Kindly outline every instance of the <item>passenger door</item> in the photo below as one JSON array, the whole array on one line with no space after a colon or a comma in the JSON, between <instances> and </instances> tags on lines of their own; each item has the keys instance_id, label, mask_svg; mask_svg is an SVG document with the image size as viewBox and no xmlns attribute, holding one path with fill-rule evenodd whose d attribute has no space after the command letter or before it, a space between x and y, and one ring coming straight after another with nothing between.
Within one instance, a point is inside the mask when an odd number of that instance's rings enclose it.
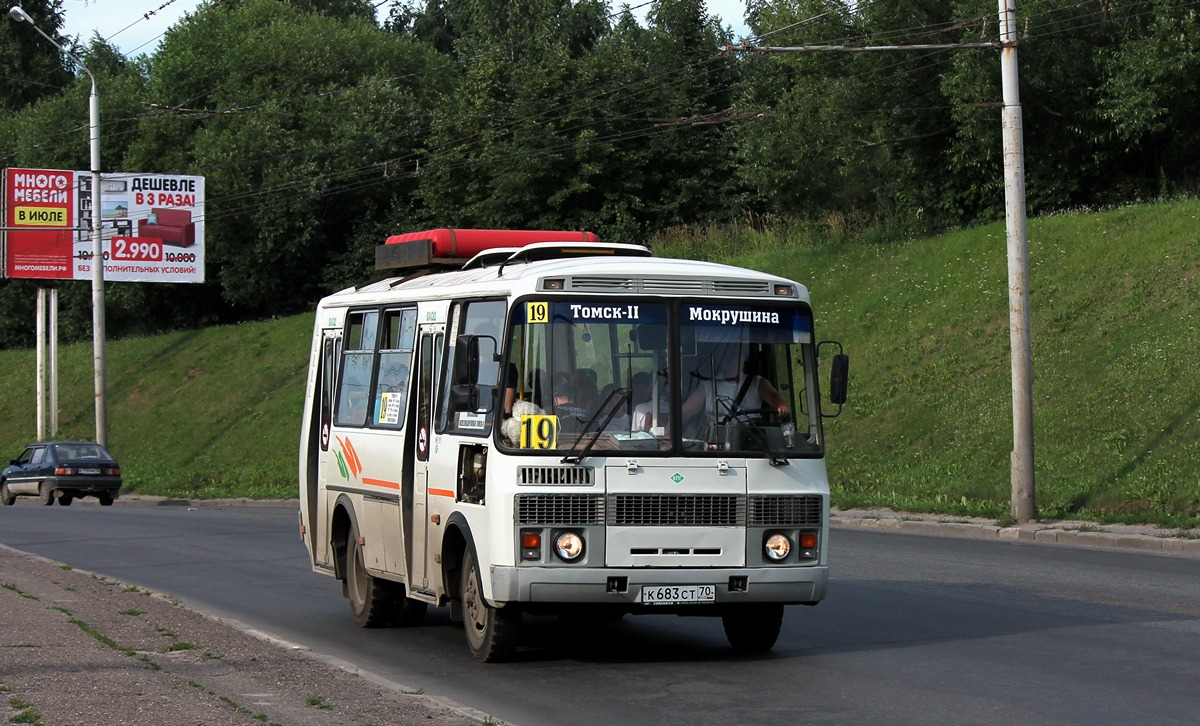
<instances>
[{"instance_id":1,"label":"passenger door","mask_svg":"<svg viewBox=\"0 0 1200 726\"><path fill-rule=\"evenodd\" d=\"M433 441L433 429L434 403L437 399L436 380L440 366L445 324L420 325L416 355L415 413L410 422L409 432L415 441L415 458L412 496L403 497L404 515L405 548L409 556L409 596L419 599L436 598L429 576L433 552L430 547L430 519L428 503L429 463Z\"/></svg>"},{"instance_id":2,"label":"passenger door","mask_svg":"<svg viewBox=\"0 0 1200 726\"><path fill-rule=\"evenodd\" d=\"M316 397L314 404L317 423L314 429L317 442L310 442L311 450L316 451L316 475L309 479L306 495L306 504L308 508L308 528L312 550L316 564L332 566L330 547L329 512L330 498L327 488L333 481L333 474L338 471L337 457L330 448L334 406L337 388L337 373L342 347L342 330L324 330L321 349Z\"/></svg>"}]
</instances>

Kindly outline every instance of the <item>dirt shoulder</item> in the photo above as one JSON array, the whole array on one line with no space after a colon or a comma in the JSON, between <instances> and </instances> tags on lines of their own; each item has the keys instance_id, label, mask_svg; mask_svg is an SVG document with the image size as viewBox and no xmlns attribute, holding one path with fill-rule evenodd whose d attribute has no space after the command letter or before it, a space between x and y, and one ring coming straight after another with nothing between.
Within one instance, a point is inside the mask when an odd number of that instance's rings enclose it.
<instances>
[{"instance_id":1,"label":"dirt shoulder","mask_svg":"<svg viewBox=\"0 0 1200 726\"><path fill-rule=\"evenodd\" d=\"M468 724L478 726L484 715L418 694L401 692L324 662L306 652L262 639L221 621L187 609L169 598L0 545L0 721L49 725L70 724L154 725L165 724L294 724L303 725L426 724L437 726Z\"/></svg>"}]
</instances>

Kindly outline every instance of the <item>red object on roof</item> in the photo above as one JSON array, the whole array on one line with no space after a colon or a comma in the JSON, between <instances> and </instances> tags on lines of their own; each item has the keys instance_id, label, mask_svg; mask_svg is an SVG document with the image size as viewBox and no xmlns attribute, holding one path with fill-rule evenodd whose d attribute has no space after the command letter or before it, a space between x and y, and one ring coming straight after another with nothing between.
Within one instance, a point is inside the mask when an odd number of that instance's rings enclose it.
<instances>
[{"instance_id":1,"label":"red object on roof","mask_svg":"<svg viewBox=\"0 0 1200 726\"><path fill-rule=\"evenodd\" d=\"M586 231L515 230L450 229L443 228L389 236L386 241L387 245L429 240L432 245L434 258L469 258L483 251L498 247L519 247L538 242L600 242L599 236Z\"/></svg>"}]
</instances>

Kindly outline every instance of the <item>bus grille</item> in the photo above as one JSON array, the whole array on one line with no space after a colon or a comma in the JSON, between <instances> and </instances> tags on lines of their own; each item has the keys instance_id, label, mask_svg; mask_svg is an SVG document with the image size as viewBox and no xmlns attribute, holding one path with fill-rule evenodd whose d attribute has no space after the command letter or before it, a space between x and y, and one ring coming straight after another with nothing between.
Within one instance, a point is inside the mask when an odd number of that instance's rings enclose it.
<instances>
[{"instance_id":1,"label":"bus grille","mask_svg":"<svg viewBox=\"0 0 1200 726\"><path fill-rule=\"evenodd\" d=\"M802 496L752 496L750 503L750 526L797 526L820 525L822 514L822 497L814 495Z\"/></svg>"},{"instance_id":2,"label":"bus grille","mask_svg":"<svg viewBox=\"0 0 1200 726\"><path fill-rule=\"evenodd\" d=\"M610 495L607 524L615 526L739 526L745 523L745 498L737 495L693 495L647 494L643 495Z\"/></svg>"},{"instance_id":3,"label":"bus grille","mask_svg":"<svg viewBox=\"0 0 1200 726\"><path fill-rule=\"evenodd\" d=\"M601 495L568 494L522 494L516 496L515 509L515 520L518 525L546 524L551 525L574 525L599 524L603 522L604 514L604 501Z\"/></svg>"},{"instance_id":4,"label":"bus grille","mask_svg":"<svg viewBox=\"0 0 1200 726\"><path fill-rule=\"evenodd\" d=\"M523 466L517 468L517 485L547 485L590 486L595 482L595 469L590 467L531 466Z\"/></svg>"}]
</instances>

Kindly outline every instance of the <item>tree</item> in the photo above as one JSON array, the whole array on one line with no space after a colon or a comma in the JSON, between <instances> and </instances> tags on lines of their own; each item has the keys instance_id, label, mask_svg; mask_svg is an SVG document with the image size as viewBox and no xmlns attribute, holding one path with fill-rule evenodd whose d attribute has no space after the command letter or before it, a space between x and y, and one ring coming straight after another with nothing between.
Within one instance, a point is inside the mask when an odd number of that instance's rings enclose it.
<instances>
[{"instance_id":1,"label":"tree","mask_svg":"<svg viewBox=\"0 0 1200 726\"><path fill-rule=\"evenodd\" d=\"M71 77L66 58L27 23L19 23L5 17L0 26L0 108L7 112L17 111L39 99L54 95L71 82ZM22 5L39 29L51 36L64 48L70 45L69 40L61 35L63 24L62 0L25 0Z\"/></svg>"},{"instance_id":2,"label":"tree","mask_svg":"<svg viewBox=\"0 0 1200 726\"><path fill-rule=\"evenodd\" d=\"M407 206L426 87L437 88L431 69L432 52L409 39L392 35L361 18L340 19L300 10L276 0L246 0L230 7L207 6L173 31L150 63L147 95L156 112L143 118L141 135L125 160L132 169L204 174L210 194L206 206L207 263L225 303L241 314L261 315L309 309L315 297L332 287L364 277L366 268L342 264L348 255L360 263L367 261L366 239L378 240L378 223L395 206ZM335 269L337 280L325 276Z\"/></svg>"}]
</instances>

